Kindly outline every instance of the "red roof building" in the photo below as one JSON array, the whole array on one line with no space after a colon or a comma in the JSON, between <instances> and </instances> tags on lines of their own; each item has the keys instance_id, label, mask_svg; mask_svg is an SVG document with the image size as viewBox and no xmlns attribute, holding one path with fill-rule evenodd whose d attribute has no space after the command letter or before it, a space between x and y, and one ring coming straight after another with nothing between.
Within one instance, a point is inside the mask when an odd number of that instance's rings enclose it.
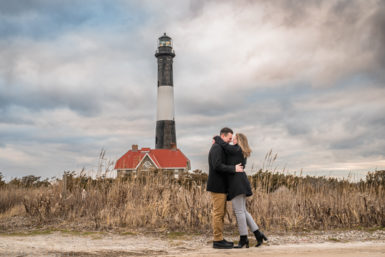
<instances>
[{"instance_id":1,"label":"red roof building","mask_svg":"<svg viewBox=\"0 0 385 257\"><path fill-rule=\"evenodd\" d=\"M164 170L171 170L177 173L180 171L186 171L190 170L190 161L180 150L175 147L171 149L156 149L144 148L138 149L138 145L132 145L132 149L130 150L117 160L115 167L119 176L133 171L142 171L155 169Z\"/></svg>"}]
</instances>

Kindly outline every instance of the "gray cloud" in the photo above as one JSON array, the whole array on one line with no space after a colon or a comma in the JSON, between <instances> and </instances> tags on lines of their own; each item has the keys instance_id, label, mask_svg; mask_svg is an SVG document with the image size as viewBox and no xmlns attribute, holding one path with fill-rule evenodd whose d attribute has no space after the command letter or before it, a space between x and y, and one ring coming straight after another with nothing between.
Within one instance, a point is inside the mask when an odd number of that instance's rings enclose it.
<instances>
[{"instance_id":1,"label":"gray cloud","mask_svg":"<svg viewBox=\"0 0 385 257\"><path fill-rule=\"evenodd\" d=\"M370 36L371 40L370 44L370 48L374 49L374 55L377 61L378 65L378 70L382 76L382 80L384 78L382 70L383 71L385 67L385 18L383 14L385 10L385 6L383 5L379 5L377 10L374 13L370 20L371 24L370 31Z\"/></svg>"},{"instance_id":2,"label":"gray cloud","mask_svg":"<svg viewBox=\"0 0 385 257\"><path fill-rule=\"evenodd\" d=\"M8 176L25 174L29 167L38 175L59 174L65 169L94 168L99 150L104 147L112 159L118 159L133 143L153 147L156 115L156 61L154 55L157 37L166 32L173 38L176 55L174 63L175 98L178 145L192 161L193 168L207 168L207 153L210 146L210 139L222 126L229 126L248 135L253 149L253 155L249 162L249 168L262 166L264 155L271 149L279 154L277 166L288 169L323 172L333 170L362 170L384 165L385 144L383 134L385 128L383 99L385 95L383 71L384 61L384 4L380 1L237 1L170 1L165 2L143 1L120 1L113 4L101 0L91 6L89 2L57 2L53 1L1 2L0 47L0 169Z\"/></svg>"}]
</instances>

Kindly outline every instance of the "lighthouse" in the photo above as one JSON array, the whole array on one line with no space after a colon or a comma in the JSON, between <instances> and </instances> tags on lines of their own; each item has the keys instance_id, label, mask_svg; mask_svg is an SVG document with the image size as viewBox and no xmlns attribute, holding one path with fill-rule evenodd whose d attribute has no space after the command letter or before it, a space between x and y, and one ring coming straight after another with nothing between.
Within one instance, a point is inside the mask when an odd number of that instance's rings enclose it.
<instances>
[{"instance_id":1,"label":"lighthouse","mask_svg":"<svg viewBox=\"0 0 385 257\"><path fill-rule=\"evenodd\" d=\"M132 149L128 151L120 158L116 161L115 168L119 177L134 172L138 172L159 170L173 172L176 177L182 172L187 172L191 169L190 160L183 154L181 150L176 147L176 139L174 113L173 78L173 59L175 56L172 46L172 39L164 33L158 40L158 48L155 54L158 65L157 94L157 111L156 132L155 149L143 146L140 150L137 144L132 144Z\"/></svg>"},{"instance_id":2,"label":"lighthouse","mask_svg":"<svg viewBox=\"0 0 385 257\"><path fill-rule=\"evenodd\" d=\"M157 57L158 69L157 92L157 115L156 128L155 149L170 149L176 147L176 138L174 114L173 72L173 58L175 57L175 53L172 47L172 39L164 33L158 40L158 48L155 54L156 59Z\"/></svg>"}]
</instances>

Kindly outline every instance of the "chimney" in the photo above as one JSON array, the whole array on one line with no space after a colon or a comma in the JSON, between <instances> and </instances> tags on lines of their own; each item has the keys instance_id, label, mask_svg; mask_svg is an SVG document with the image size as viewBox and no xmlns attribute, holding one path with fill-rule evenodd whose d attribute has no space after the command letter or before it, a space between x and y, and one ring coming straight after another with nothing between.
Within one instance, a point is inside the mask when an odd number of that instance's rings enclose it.
<instances>
[{"instance_id":1,"label":"chimney","mask_svg":"<svg viewBox=\"0 0 385 257\"><path fill-rule=\"evenodd\" d=\"M176 151L177 150L176 143L172 143L174 142L170 143L170 149L174 151Z\"/></svg>"},{"instance_id":2,"label":"chimney","mask_svg":"<svg viewBox=\"0 0 385 257\"><path fill-rule=\"evenodd\" d=\"M137 152L138 150L138 145L137 144L133 144L132 146L132 150L133 152Z\"/></svg>"}]
</instances>

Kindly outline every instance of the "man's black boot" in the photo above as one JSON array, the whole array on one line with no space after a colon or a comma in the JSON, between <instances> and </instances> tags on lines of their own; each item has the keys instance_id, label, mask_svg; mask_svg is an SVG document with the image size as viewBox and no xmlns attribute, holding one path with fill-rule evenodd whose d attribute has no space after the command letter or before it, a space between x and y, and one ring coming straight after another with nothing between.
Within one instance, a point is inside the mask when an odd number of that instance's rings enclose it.
<instances>
[{"instance_id":1,"label":"man's black boot","mask_svg":"<svg viewBox=\"0 0 385 257\"><path fill-rule=\"evenodd\" d=\"M233 248L233 243L231 242L229 242L224 239L220 241L213 241L213 248L220 249L229 249Z\"/></svg>"},{"instance_id":2,"label":"man's black boot","mask_svg":"<svg viewBox=\"0 0 385 257\"><path fill-rule=\"evenodd\" d=\"M257 230L253 232L256 238L257 242L257 243L256 247L260 247L258 246L262 245L264 239L266 241L268 240L264 234L258 230Z\"/></svg>"},{"instance_id":3,"label":"man's black boot","mask_svg":"<svg viewBox=\"0 0 385 257\"><path fill-rule=\"evenodd\" d=\"M246 246L246 248L249 248L249 241L247 237L247 235L242 235L244 236L240 236L240 238L239 242L237 246L234 246L234 248L243 248L243 246Z\"/></svg>"}]
</instances>

